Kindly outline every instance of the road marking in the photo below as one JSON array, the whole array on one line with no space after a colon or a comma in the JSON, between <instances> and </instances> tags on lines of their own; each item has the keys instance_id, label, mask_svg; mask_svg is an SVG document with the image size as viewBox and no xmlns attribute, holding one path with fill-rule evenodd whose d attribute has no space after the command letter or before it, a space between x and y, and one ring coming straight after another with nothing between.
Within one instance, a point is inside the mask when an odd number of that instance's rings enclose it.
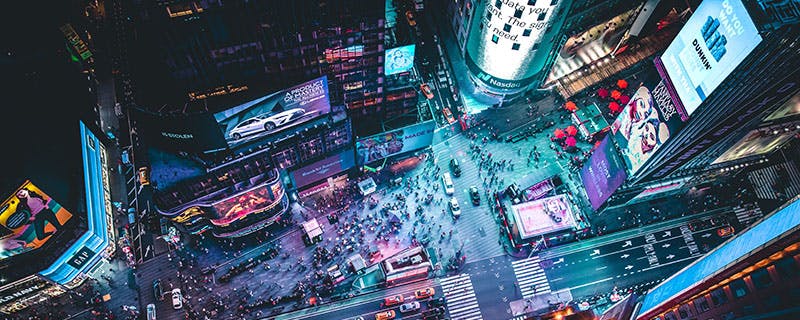
<instances>
[{"instance_id":1,"label":"road marking","mask_svg":"<svg viewBox=\"0 0 800 320\"><path fill-rule=\"evenodd\" d=\"M538 256L533 256L533 257L512 262L512 267L516 277L519 289L521 291L523 298L528 298L536 295L550 292L550 288L546 274L540 265L540 261Z\"/></svg>"},{"instance_id":2,"label":"road marking","mask_svg":"<svg viewBox=\"0 0 800 320\"><path fill-rule=\"evenodd\" d=\"M470 275L466 274L461 274L445 278L439 280L445 298L448 311L451 319L482 319L480 310L471 280Z\"/></svg>"},{"instance_id":3,"label":"road marking","mask_svg":"<svg viewBox=\"0 0 800 320\"><path fill-rule=\"evenodd\" d=\"M607 268L607 266L601 266L603 267L599 267L595 269L597 271L602 270Z\"/></svg>"},{"instance_id":4,"label":"road marking","mask_svg":"<svg viewBox=\"0 0 800 320\"><path fill-rule=\"evenodd\" d=\"M578 289L584 287L590 286L604 282L615 279L613 277L609 277L607 278L606 278L588 283L581 285L569 288L569 290L573 290Z\"/></svg>"}]
</instances>

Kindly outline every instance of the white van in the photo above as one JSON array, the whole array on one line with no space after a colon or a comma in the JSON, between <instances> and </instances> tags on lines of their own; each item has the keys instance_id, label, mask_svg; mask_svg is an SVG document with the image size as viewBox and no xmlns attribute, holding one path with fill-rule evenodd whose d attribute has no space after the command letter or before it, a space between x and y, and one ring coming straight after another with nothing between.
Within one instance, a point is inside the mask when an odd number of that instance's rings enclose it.
<instances>
[{"instance_id":1,"label":"white van","mask_svg":"<svg viewBox=\"0 0 800 320\"><path fill-rule=\"evenodd\" d=\"M451 174L446 172L442 174L442 178L444 186L445 193L448 195L452 195L455 191L452 179L450 175Z\"/></svg>"}]
</instances>

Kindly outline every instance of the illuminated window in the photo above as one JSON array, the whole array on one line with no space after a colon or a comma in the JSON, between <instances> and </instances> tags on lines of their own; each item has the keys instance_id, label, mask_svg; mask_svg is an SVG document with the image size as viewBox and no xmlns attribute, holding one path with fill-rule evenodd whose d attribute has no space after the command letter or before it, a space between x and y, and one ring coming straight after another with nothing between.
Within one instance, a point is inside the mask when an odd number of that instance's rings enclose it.
<instances>
[{"instance_id":1,"label":"illuminated window","mask_svg":"<svg viewBox=\"0 0 800 320\"><path fill-rule=\"evenodd\" d=\"M519 50L520 46L520 44L518 43L513 43L512 46L512 50Z\"/></svg>"},{"instance_id":2,"label":"illuminated window","mask_svg":"<svg viewBox=\"0 0 800 320\"><path fill-rule=\"evenodd\" d=\"M500 38L496 35L493 35L492 38L492 42L494 43L498 43L499 39Z\"/></svg>"},{"instance_id":3,"label":"illuminated window","mask_svg":"<svg viewBox=\"0 0 800 320\"><path fill-rule=\"evenodd\" d=\"M773 283L772 279L769 274L767 268L762 268L755 271L751 274L751 278L754 285L756 289L761 289L766 288L772 285Z\"/></svg>"},{"instance_id":4,"label":"illuminated window","mask_svg":"<svg viewBox=\"0 0 800 320\"><path fill-rule=\"evenodd\" d=\"M500 9L502 5L502 1L500 0L496 0L495 3L495 7L499 9Z\"/></svg>"},{"instance_id":5,"label":"illuminated window","mask_svg":"<svg viewBox=\"0 0 800 320\"><path fill-rule=\"evenodd\" d=\"M511 30L511 25L509 24L505 24L503 28L504 31L506 32L510 32Z\"/></svg>"},{"instance_id":6,"label":"illuminated window","mask_svg":"<svg viewBox=\"0 0 800 320\"><path fill-rule=\"evenodd\" d=\"M540 13L537 20L540 21L541 21L545 20L546 16L546 12L542 12L544 13Z\"/></svg>"},{"instance_id":7,"label":"illuminated window","mask_svg":"<svg viewBox=\"0 0 800 320\"><path fill-rule=\"evenodd\" d=\"M740 279L742 278L732 281L730 285L731 291L736 298L741 298L747 295L748 294L748 290L746 285L743 279Z\"/></svg>"},{"instance_id":8,"label":"illuminated window","mask_svg":"<svg viewBox=\"0 0 800 320\"><path fill-rule=\"evenodd\" d=\"M712 302L715 306L719 306L724 304L728 302L728 299L726 294L722 287L715 290L710 293L712 301Z\"/></svg>"},{"instance_id":9,"label":"illuminated window","mask_svg":"<svg viewBox=\"0 0 800 320\"><path fill-rule=\"evenodd\" d=\"M557 4L558 2L558 0L551 0L550 5L553 6Z\"/></svg>"},{"instance_id":10,"label":"illuminated window","mask_svg":"<svg viewBox=\"0 0 800 320\"><path fill-rule=\"evenodd\" d=\"M521 18L523 12L523 10L519 10L519 9L515 11L514 16L516 18Z\"/></svg>"},{"instance_id":11,"label":"illuminated window","mask_svg":"<svg viewBox=\"0 0 800 320\"><path fill-rule=\"evenodd\" d=\"M530 6L534 6L536 4L536 0L528 0L528 5Z\"/></svg>"},{"instance_id":12,"label":"illuminated window","mask_svg":"<svg viewBox=\"0 0 800 320\"><path fill-rule=\"evenodd\" d=\"M524 29L523 34L523 36L530 36L532 30L530 29Z\"/></svg>"}]
</instances>

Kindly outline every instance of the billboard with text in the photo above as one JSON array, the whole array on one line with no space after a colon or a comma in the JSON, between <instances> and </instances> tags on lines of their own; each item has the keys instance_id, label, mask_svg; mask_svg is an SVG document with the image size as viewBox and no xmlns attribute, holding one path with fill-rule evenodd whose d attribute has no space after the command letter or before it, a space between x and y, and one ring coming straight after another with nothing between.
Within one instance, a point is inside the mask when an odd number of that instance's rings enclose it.
<instances>
[{"instance_id":1,"label":"billboard with text","mask_svg":"<svg viewBox=\"0 0 800 320\"><path fill-rule=\"evenodd\" d=\"M301 188L315 182L329 177L333 175L349 169L355 166L355 161L352 147L340 153L316 162L296 170L291 173L291 176L294 181L295 188Z\"/></svg>"},{"instance_id":2,"label":"billboard with text","mask_svg":"<svg viewBox=\"0 0 800 320\"><path fill-rule=\"evenodd\" d=\"M688 117L745 58L762 40L754 23L740 0L705 0L699 6L661 57L664 68Z\"/></svg>"},{"instance_id":3,"label":"billboard with text","mask_svg":"<svg viewBox=\"0 0 800 320\"><path fill-rule=\"evenodd\" d=\"M59 232L67 221L72 218L72 214L28 180L0 205L0 260L37 249L46 243L54 233Z\"/></svg>"},{"instance_id":4,"label":"billboard with text","mask_svg":"<svg viewBox=\"0 0 800 320\"><path fill-rule=\"evenodd\" d=\"M394 155L423 148L432 145L435 121L428 121L375 135L370 137L363 138L356 141L356 151L359 164L364 165Z\"/></svg>"},{"instance_id":5,"label":"billboard with text","mask_svg":"<svg viewBox=\"0 0 800 320\"><path fill-rule=\"evenodd\" d=\"M327 114L331 112L331 106L329 101L327 76L318 78L276 93L245 103L213 115L223 132L224 136L230 147L236 147L246 142L265 137Z\"/></svg>"},{"instance_id":6,"label":"billboard with text","mask_svg":"<svg viewBox=\"0 0 800 320\"><path fill-rule=\"evenodd\" d=\"M580 173L586 192L591 204L592 208L596 210L610 197L613 192L623 184L627 176L624 163L618 154L614 146L610 141L610 137L605 137L591 156L588 163L585 164Z\"/></svg>"},{"instance_id":7,"label":"billboard with text","mask_svg":"<svg viewBox=\"0 0 800 320\"><path fill-rule=\"evenodd\" d=\"M412 44L400 47L388 49L385 53L385 75L391 75L410 71L414 67L415 47L417 46Z\"/></svg>"}]
</instances>

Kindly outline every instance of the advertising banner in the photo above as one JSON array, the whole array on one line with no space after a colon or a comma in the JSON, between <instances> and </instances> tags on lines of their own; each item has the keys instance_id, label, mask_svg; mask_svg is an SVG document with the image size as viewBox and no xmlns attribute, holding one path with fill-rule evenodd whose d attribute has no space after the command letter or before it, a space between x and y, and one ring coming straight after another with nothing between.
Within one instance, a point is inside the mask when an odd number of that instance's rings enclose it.
<instances>
[{"instance_id":1,"label":"advertising banner","mask_svg":"<svg viewBox=\"0 0 800 320\"><path fill-rule=\"evenodd\" d=\"M586 192L591 204L592 208L596 210L610 197L613 192L623 184L627 176L624 163L620 158L614 146L610 141L610 137L605 137L591 156L589 162L585 164L580 173Z\"/></svg>"},{"instance_id":2,"label":"advertising banner","mask_svg":"<svg viewBox=\"0 0 800 320\"><path fill-rule=\"evenodd\" d=\"M796 132L788 131L780 131L777 135L770 132L762 132L758 130L754 130L750 132L711 164L717 164L736 160L747 157L751 157L769 153L780 147L794 136Z\"/></svg>"},{"instance_id":3,"label":"advertising banner","mask_svg":"<svg viewBox=\"0 0 800 320\"><path fill-rule=\"evenodd\" d=\"M746 9L740 0L705 0L699 6L661 57L664 68L676 91L686 115L688 117L745 58L762 40Z\"/></svg>"},{"instance_id":4,"label":"advertising banner","mask_svg":"<svg viewBox=\"0 0 800 320\"><path fill-rule=\"evenodd\" d=\"M0 260L37 249L47 242L55 232L59 232L65 223L72 218L73 215L28 180L16 190L14 194L7 198L0 206L0 226L4 231L0 240Z\"/></svg>"},{"instance_id":5,"label":"advertising banner","mask_svg":"<svg viewBox=\"0 0 800 320\"><path fill-rule=\"evenodd\" d=\"M217 128L217 123L212 115L207 113L203 114L173 116L155 114L134 108L134 117L137 122L137 126L148 144L164 150L175 151L198 152L213 151L227 148L226 142Z\"/></svg>"},{"instance_id":6,"label":"advertising banner","mask_svg":"<svg viewBox=\"0 0 800 320\"><path fill-rule=\"evenodd\" d=\"M385 51L385 75L391 75L410 71L414 65L415 49L416 45L413 44L389 49Z\"/></svg>"},{"instance_id":7,"label":"advertising banner","mask_svg":"<svg viewBox=\"0 0 800 320\"><path fill-rule=\"evenodd\" d=\"M216 213L219 218L210 221L215 225L222 226L226 226L251 214L265 211L270 209L279 204L284 195L282 184L278 182L270 185L263 185L213 204Z\"/></svg>"},{"instance_id":8,"label":"advertising banner","mask_svg":"<svg viewBox=\"0 0 800 320\"><path fill-rule=\"evenodd\" d=\"M324 76L293 87L243 104L213 115L223 132L224 136L230 147L235 147L243 143L264 137L330 113L331 109L328 94L328 86L327 77Z\"/></svg>"},{"instance_id":9,"label":"advertising banner","mask_svg":"<svg viewBox=\"0 0 800 320\"><path fill-rule=\"evenodd\" d=\"M617 143L631 173L637 172L646 161L672 136L683 127L683 122L678 114L675 106L668 99L663 103L668 96L663 80L651 91L645 86L639 87L629 102L623 109L618 117L611 126L612 133Z\"/></svg>"},{"instance_id":10,"label":"advertising banner","mask_svg":"<svg viewBox=\"0 0 800 320\"><path fill-rule=\"evenodd\" d=\"M356 141L356 152L358 156L358 161L361 166L394 155L423 148L432 145L435 121L429 121L409 126L399 129L386 132L369 137L360 139Z\"/></svg>"},{"instance_id":11,"label":"advertising banner","mask_svg":"<svg viewBox=\"0 0 800 320\"><path fill-rule=\"evenodd\" d=\"M514 219L519 225L519 234L522 239L526 239L537 236L547 234L552 232L575 227L575 223L571 205L565 194L555 196L511 206L514 215Z\"/></svg>"},{"instance_id":12,"label":"advertising banner","mask_svg":"<svg viewBox=\"0 0 800 320\"><path fill-rule=\"evenodd\" d=\"M338 154L316 162L291 172L291 177L296 188L301 188L315 182L329 177L333 175L349 169L355 166L355 161L354 154L352 149L348 149Z\"/></svg>"}]
</instances>

